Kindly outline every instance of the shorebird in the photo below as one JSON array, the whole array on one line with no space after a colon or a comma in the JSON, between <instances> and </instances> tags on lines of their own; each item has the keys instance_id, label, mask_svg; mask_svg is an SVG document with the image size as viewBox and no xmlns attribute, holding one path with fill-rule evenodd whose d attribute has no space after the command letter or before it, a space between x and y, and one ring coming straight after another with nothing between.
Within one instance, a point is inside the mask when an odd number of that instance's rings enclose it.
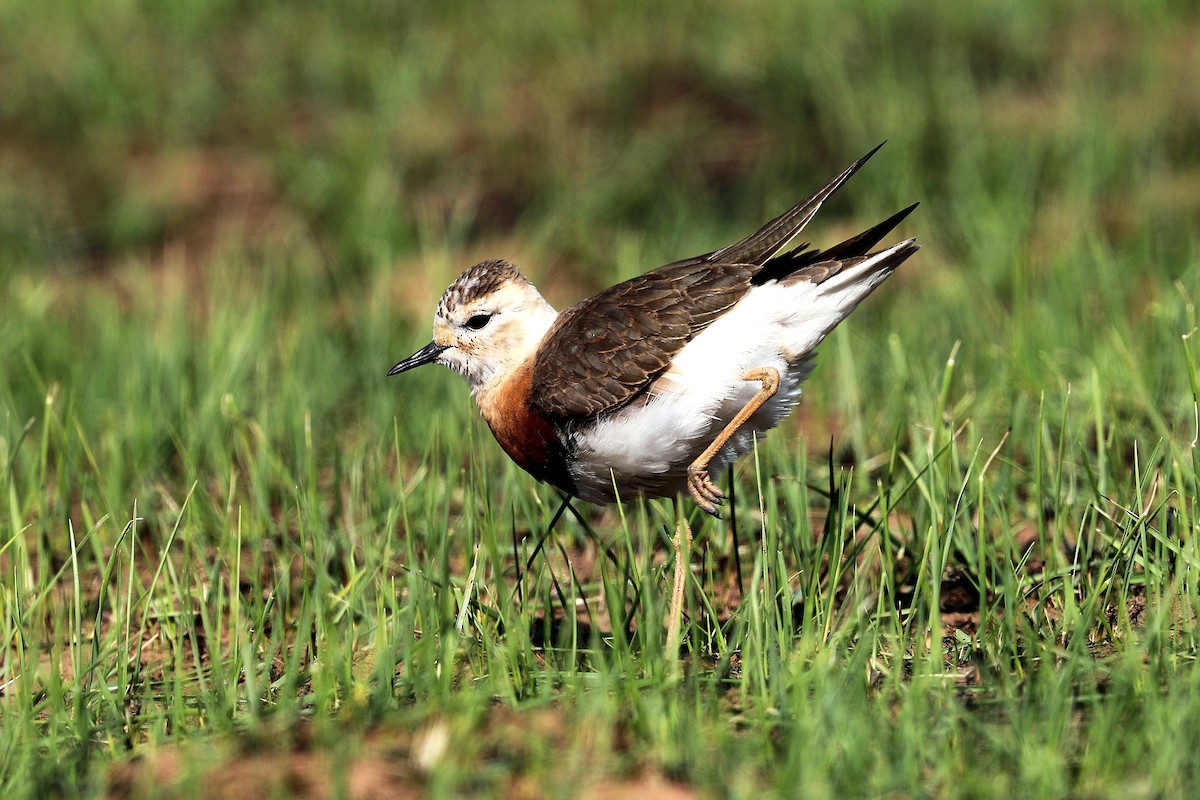
<instances>
[{"instance_id":1,"label":"shorebird","mask_svg":"<svg viewBox=\"0 0 1200 800\"><path fill-rule=\"evenodd\" d=\"M666 497L688 493L699 507L716 517L724 495L712 479L752 447L756 438L781 422L799 401L801 383L812 371L814 349L857 305L919 248L913 238L870 253L917 205L911 205L861 233L821 251L806 244L781 252L832 195L878 150L878 146L809 197L738 243L661 267L611 287L558 313L512 262L489 259L468 268L445 290L435 313L432 342L390 368L389 377L428 363L440 363L465 376L481 413L504 452L533 477L589 502L606 503L633 496ZM677 539L675 595L683 597L679 538L691 535L682 522ZM677 631L676 607L671 621Z\"/></svg>"}]
</instances>

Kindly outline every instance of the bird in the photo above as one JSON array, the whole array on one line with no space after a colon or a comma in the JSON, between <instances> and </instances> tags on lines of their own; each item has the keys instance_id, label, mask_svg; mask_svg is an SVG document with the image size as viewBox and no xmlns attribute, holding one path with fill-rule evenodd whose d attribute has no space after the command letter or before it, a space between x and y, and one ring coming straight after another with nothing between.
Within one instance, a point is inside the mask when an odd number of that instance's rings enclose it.
<instances>
[{"instance_id":1,"label":"bird","mask_svg":"<svg viewBox=\"0 0 1200 800\"><path fill-rule=\"evenodd\" d=\"M737 243L662 266L615 285L558 313L513 262L493 258L470 266L448 286L436 307L432 341L388 370L391 377L426 364L439 363L465 377L481 414L507 456L533 477L588 502L603 504L638 496L650 498L688 495L704 512L717 517L725 495L713 480L789 414L800 400L802 383L814 368L814 351L827 335L919 248L914 237L872 252L916 207L915 203L856 235L820 251L806 242L784 250L820 210L823 204L880 149L881 143L810 196ZM676 594L682 593L681 558L676 559Z\"/></svg>"},{"instance_id":2,"label":"bird","mask_svg":"<svg viewBox=\"0 0 1200 800\"><path fill-rule=\"evenodd\" d=\"M724 496L712 479L751 447L755 438L780 423L800 400L800 386L812 370L814 349L855 307L919 248L912 238L875 253L868 252L917 207L915 203L865 231L823 251L802 244L782 254L778 252L804 228L825 202L878 150L878 146L803 201L738 243L702 255L671 263L611 287L558 314L514 263L496 258L469 266L445 291L436 309L432 341L387 371L391 377L428 363L440 363L465 376L481 413L505 453L531 476L586 501L602 504L633 496L666 497L686 491L703 510L715 516Z\"/></svg>"}]
</instances>

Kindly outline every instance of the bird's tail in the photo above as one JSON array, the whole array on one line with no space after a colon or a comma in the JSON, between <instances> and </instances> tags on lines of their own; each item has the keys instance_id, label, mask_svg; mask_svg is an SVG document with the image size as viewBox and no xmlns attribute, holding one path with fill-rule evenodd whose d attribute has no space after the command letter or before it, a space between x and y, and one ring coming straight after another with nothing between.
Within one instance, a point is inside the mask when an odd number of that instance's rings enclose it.
<instances>
[{"instance_id":1,"label":"bird's tail","mask_svg":"<svg viewBox=\"0 0 1200 800\"><path fill-rule=\"evenodd\" d=\"M875 253L819 261L782 279L779 284L801 294L793 296L793 309L789 315L787 349L791 358L804 358L879 285L919 248L914 239L909 239Z\"/></svg>"}]
</instances>

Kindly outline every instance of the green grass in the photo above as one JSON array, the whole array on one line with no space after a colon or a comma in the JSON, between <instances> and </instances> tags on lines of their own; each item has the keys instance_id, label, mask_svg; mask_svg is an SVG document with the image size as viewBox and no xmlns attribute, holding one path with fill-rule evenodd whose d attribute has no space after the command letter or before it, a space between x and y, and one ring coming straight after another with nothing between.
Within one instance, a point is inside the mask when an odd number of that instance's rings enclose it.
<instances>
[{"instance_id":1,"label":"green grass","mask_svg":"<svg viewBox=\"0 0 1200 800\"><path fill-rule=\"evenodd\" d=\"M59 4L52 9L0 0L0 782L4 796L316 796L572 796L670 788L707 797L1193 797L1200 789L1200 671L1196 663L1200 584L1200 350L1196 304L1200 296L1200 19L1187 3L923 3L743 2L589 5L345 4ZM925 248L824 344L800 411L735 468L736 524L696 518L683 659L663 654L674 510L669 501L579 508L524 570L560 499L507 461L478 417L461 379L433 368L385 381L386 368L426 340L436 296L459 269L487 255L516 258L559 308L622 277L733 241L819 185L883 138L890 141L806 234L826 242L920 199L901 235L917 235Z\"/></svg>"}]
</instances>

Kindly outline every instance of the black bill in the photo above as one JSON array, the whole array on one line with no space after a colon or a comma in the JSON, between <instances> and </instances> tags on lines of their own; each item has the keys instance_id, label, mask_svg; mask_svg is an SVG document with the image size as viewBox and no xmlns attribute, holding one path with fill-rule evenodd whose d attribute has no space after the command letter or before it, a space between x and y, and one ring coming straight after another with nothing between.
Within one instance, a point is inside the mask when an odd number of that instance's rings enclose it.
<instances>
[{"instance_id":1,"label":"black bill","mask_svg":"<svg viewBox=\"0 0 1200 800\"><path fill-rule=\"evenodd\" d=\"M431 342L414 354L394 365L388 372L387 376L393 376L422 365L434 362L438 355L449 347Z\"/></svg>"}]
</instances>

